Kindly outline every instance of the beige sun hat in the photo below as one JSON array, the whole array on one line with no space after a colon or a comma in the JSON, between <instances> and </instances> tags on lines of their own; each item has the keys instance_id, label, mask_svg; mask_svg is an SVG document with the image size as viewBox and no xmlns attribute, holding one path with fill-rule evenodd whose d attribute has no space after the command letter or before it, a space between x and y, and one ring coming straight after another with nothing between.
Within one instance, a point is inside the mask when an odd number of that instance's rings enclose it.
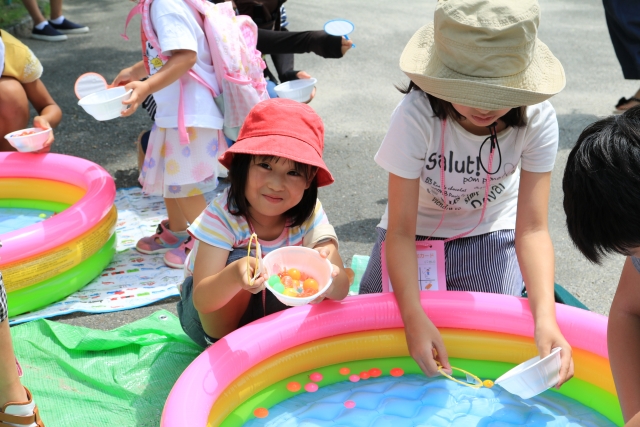
<instances>
[{"instance_id":1,"label":"beige sun hat","mask_svg":"<svg viewBox=\"0 0 640 427\"><path fill-rule=\"evenodd\" d=\"M565 74L562 66L546 45L537 39L540 10L537 0L439 0L434 13L434 23L425 25L416 32L405 47L400 60L400 68L422 90L440 99L475 108L494 110L537 104L560 92L565 87Z\"/></svg>"}]
</instances>

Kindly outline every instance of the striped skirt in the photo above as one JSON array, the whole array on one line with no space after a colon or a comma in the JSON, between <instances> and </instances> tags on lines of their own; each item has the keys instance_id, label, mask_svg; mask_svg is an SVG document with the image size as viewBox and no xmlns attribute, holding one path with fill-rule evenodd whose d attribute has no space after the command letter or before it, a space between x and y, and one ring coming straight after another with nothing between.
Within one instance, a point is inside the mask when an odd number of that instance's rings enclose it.
<instances>
[{"instance_id":1,"label":"striped skirt","mask_svg":"<svg viewBox=\"0 0 640 427\"><path fill-rule=\"evenodd\" d=\"M461 238L445 243L446 286L448 291L466 291L485 292L521 296L524 287L515 249L515 230L500 230L493 232L476 236ZM382 292L381 244L386 239L386 230L378 227L378 237L373 249L366 269L361 280L360 289L360 294L377 293ZM426 236L416 236L417 241L427 240Z\"/></svg>"}]
</instances>

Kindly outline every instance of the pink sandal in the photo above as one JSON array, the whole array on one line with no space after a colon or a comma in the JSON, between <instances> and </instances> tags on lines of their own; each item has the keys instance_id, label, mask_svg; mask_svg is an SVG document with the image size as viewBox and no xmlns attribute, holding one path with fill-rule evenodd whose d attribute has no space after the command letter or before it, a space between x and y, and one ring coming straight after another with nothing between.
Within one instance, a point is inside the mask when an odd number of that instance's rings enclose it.
<instances>
[{"instance_id":1,"label":"pink sandal","mask_svg":"<svg viewBox=\"0 0 640 427\"><path fill-rule=\"evenodd\" d=\"M178 269L183 268L187 256L192 249L195 241L190 235L178 248L169 251L165 253L164 257L164 261L167 266Z\"/></svg>"},{"instance_id":2,"label":"pink sandal","mask_svg":"<svg viewBox=\"0 0 640 427\"><path fill-rule=\"evenodd\" d=\"M173 249L179 248L185 239L186 238L178 235L169 229L169 223L167 218L157 225L156 233L154 235L140 239L136 245L136 249L140 252L146 254L152 254L165 253Z\"/></svg>"}]
</instances>

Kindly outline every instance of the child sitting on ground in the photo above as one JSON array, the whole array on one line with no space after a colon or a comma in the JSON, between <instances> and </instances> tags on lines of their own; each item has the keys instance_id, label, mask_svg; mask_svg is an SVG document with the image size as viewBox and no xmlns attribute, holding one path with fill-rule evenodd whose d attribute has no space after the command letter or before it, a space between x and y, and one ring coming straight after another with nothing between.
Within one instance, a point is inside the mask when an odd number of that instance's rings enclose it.
<instances>
[{"instance_id":1,"label":"child sitting on ground","mask_svg":"<svg viewBox=\"0 0 640 427\"><path fill-rule=\"evenodd\" d=\"M186 264L188 275L181 288L181 300L178 304L178 314L184 331L199 345L206 347L236 329L259 318L287 308L265 289L266 274L259 276L251 287L247 275L254 276L256 266L254 257L249 257L250 271L247 271L247 249L253 232L257 235L263 254L285 246L303 246L315 249L333 264L333 281L329 289L313 301L317 303L325 298L340 300L347 296L349 284L338 250L337 238L317 197L317 189L334 181L322 158L324 130L320 117L307 105L284 99L272 99L260 103L251 110L242 127L237 142L218 159L229 171L230 187L212 201L187 230L197 240Z\"/></svg>"},{"instance_id":2,"label":"child sitting on ground","mask_svg":"<svg viewBox=\"0 0 640 427\"><path fill-rule=\"evenodd\" d=\"M43 70L41 63L29 48L4 30L0 30L0 137L15 131L27 128L29 121L29 102L39 114L33 118L33 127L44 129L55 128L61 120L62 116L61 110L55 102L40 79ZM17 151L3 137L0 141L0 151ZM44 146L39 152L48 152L54 140L53 131Z\"/></svg>"},{"instance_id":3,"label":"child sitting on ground","mask_svg":"<svg viewBox=\"0 0 640 427\"><path fill-rule=\"evenodd\" d=\"M627 427L640 426L640 367L638 360L640 345L640 226L638 219L640 208L640 107L634 107L620 116L608 117L590 125L583 131L568 158L563 180L564 204L569 235L582 254L594 263L599 263L605 254L618 253L627 256L610 310L608 326L608 352L617 392Z\"/></svg>"}]
</instances>

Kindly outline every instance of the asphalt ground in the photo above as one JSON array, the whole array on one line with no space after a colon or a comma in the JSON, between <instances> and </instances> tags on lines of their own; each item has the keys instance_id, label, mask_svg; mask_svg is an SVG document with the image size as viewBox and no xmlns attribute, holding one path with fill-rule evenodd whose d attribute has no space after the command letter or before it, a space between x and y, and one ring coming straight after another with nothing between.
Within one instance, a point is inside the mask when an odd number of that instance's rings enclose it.
<instances>
[{"instance_id":1,"label":"asphalt ground","mask_svg":"<svg viewBox=\"0 0 640 427\"><path fill-rule=\"evenodd\" d=\"M317 95L310 105L323 117L326 129L324 157L337 182L320 190L320 197L339 238L342 257L348 263L354 254L368 255L375 240L375 227L384 210L387 198L387 174L373 162L373 157L386 132L390 116L401 96L394 86L409 82L398 67L399 57L407 41L418 28L432 20L435 1L405 0L401 2L382 1L290 0L286 5L291 31L321 29L326 21L337 18L349 19L356 25L351 37L357 45L344 58L327 60L311 54L296 56L296 69L305 70L318 79ZM566 231L562 201L561 180L568 153L583 128L588 124L610 114L619 97L632 95L638 88L638 82L624 80L607 31L602 4L596 0L541 0L542 15L539 37L563 63L567 78L566 88L551 100L557 112L560 126L560 145L553 175L550 209L550 230L556 253L556 282L562 285L594 311L607 315L623 262L621 255L607 258L601 267L587 262L571 244ZM129 28L130 42L121 39L125 18L133 4L123 0L66 0L63 12L71 20L91 26L90 34L70 36L67 42L51 43L27 39L25 43L34 51L44 65L43 81L64 112L63 121L55 132L56 140L52 151L87 158L105 167L115 177L118 188L135 186L137 177L134 141L139 133L152 124L144 110L138 111L133 117L102 122L96 121L79 107L72 88L76 78L86 72L98 72L110 82L121 69L140 60L139 19L134 19ZM102 329L110 329L148 315L161 307L175 312L175 298L143 308L101 315L76 314L55 318L62 322Z\"/></svg>"}]
</instances>

